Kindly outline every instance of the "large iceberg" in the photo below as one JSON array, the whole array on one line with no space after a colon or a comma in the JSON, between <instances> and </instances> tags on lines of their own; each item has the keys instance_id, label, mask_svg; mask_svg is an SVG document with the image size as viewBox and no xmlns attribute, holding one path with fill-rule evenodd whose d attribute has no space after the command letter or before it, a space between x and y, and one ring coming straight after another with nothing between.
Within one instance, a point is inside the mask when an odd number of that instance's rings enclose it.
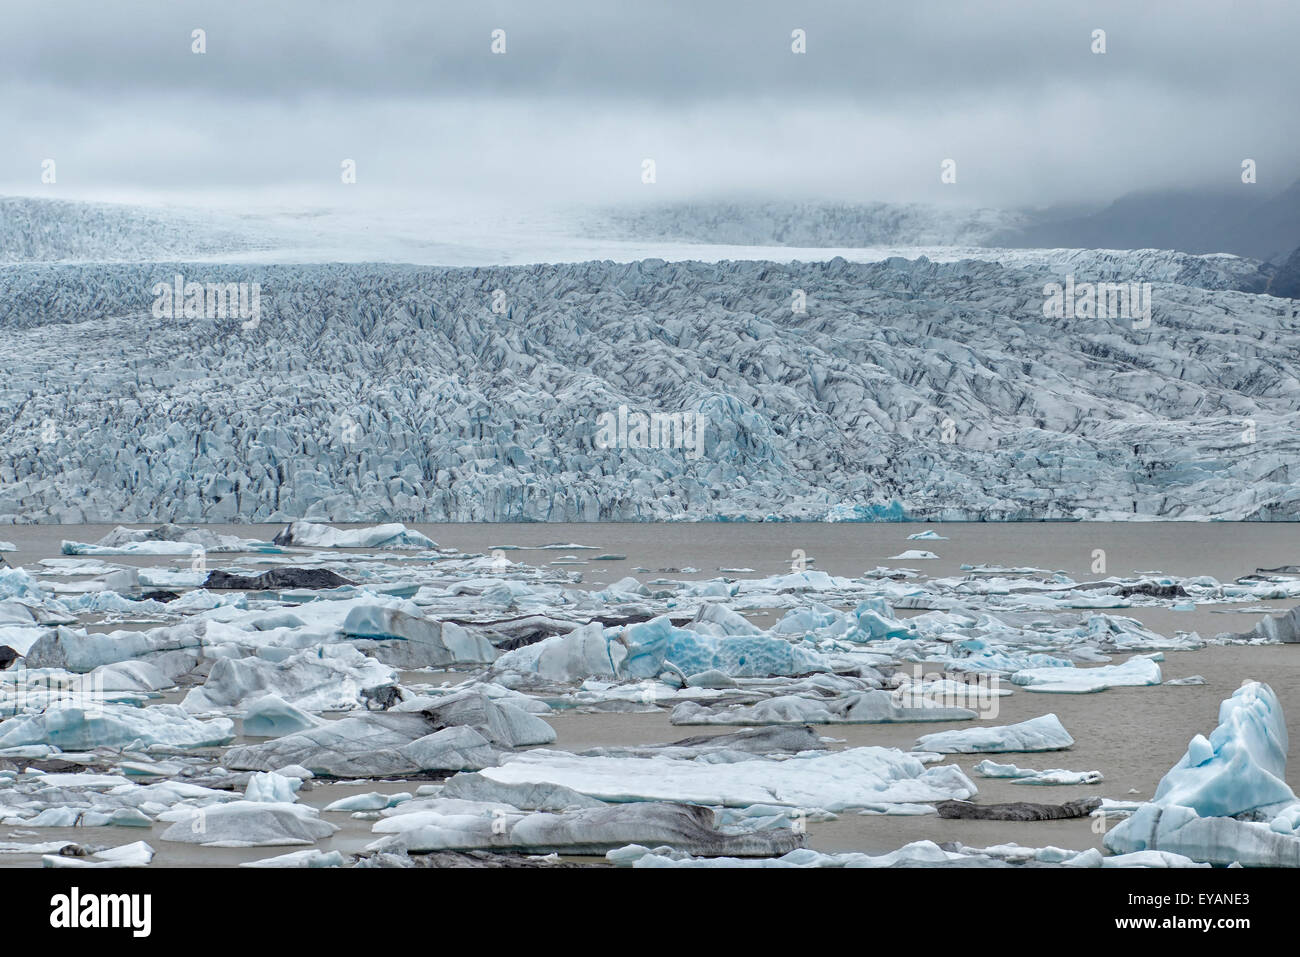
<instances>
[{"instance_id":1,"label":"large iceberg","mask_svg":"<svg viewBox=\"0 0 1300 957\"><path fill-rule=\"evenodd\" d=\"M836 811L848 808L886 809L891 805L911 805L971 797L978 789L955 765L926 768L917 758L894 749L867 747L827 753L801 753L780 761L762 757L719 764L709 760L659 756L621 758L576 755L557 751L535 750L508 757L499 766L482 769L483 778L506 783L552 783L607 801L659 800L734 807L769 804Z\"/></svg>"},{"instance_id":2,"label":"large iceberg","mask_svg":"<svg viewBox=\"0 0 1300 957\"><path fill-rule=\"evenodd\" d=\"M1185 754L1162 779L1156 790L1152 803L1189 807L1202 816L1232 816L1265 807L1294 802L1295 796L1286 781L1288 737L1281 706L1271 687L1256 681L1244 684L1219 706L1219 723L1208 739L1200 734L1193 737Z\"/></svg>"},{"instance_id":3,"label":"large iceberg","mask_svg":"<svg viewBox=\"0 0 1300 957\"><path fill-rule=\"evenodd\" d=\"M829 663L820 653L779 637L756 633L716 636L674 626L666 615L646 622L608 629L593 624L505 653L494 662L494 673L513 672L559 682L575 682L590 677L653 678L668 668L687 676L717 671L733 677L790 676L830 670Z\"/></svg>"},{"instance_id":4,"label":"large iceberg","mask_svg":"<svg viewBox=\"0 0 1300 957\"><path fill-rule=\"evenodd\" d=\"M1151 802L1144 803L1105 835L1104 844L1111 852L1124 853L1152 850L1172 851L1206 863L1300 867L1300 835L1296 834L1300 805L1285 779L1288 738L1280 703L1269 685L1249 680L1220 705L1219 724L1208 739L1198 734L1192 740L1186 753L1162 779Z\"/></svg>"},{"instance_id":5,"label":"large iceberg","mask_svg":"<svg viewBox=\"0 0 1300 957\"><path fill-rule=\"evenodd\" d=\"M233 722L223 717L201 722L176 705L158 705L140 708L117 704L105 704L92 708L52 708L36 714L18 716L0 723L0 748L20 747L25 745L48 744L65 751L77 751L96 748L121 748L138 743L145 746L160 745L181 748L196 748L228 744L233 738Z\"/></svg>"},{"instance_id":6,"label":"large iceberg","mask_svg":"<svg viewBox=\"0 0 1300 957\"><path fill-rule=\"evenodd\" d=\"M274 538L274 543L283 546L305 546L327 548L412 548L433 549L438 545L426 536L399 523L392 523L357 529L339 529L331 526L300 521L291 523Z\"/></svg>"},{"instance_id":7,"label":"large iceberg","mask_svg":"<svg viewBox=\"0 0 1300 957\"><path fill-rule=\"evenodd\" d=\"M365 706L365 690L393 685L398 675L391 668L345 644L333 644L301 652L278 661L257 657L216 659L203 686L190 690L181 705L192 714L242 708L247 701L273 694L299 709L310 711L343 711Z\"/></svg>"},{"instance_id":8,"label":"large iceberg","mask_svg":"<svg viewBox=\"0 0 1300 957\"><path fill-rule=\"evenodd\" d=\"M387 836L369 846L371 850L432 851L452 849L482 849L526 851L533 853L602 854L633 841L667 844L698 855L778 855L802 844L802 836L791 827L754 829L719 826L714 811L693 805L652 802L572 808L556 811L525 811L498 804L482 804L461 800L441 800L428 807L411 807L376 823L373 831Z\"/></svg>"}]
</instances>

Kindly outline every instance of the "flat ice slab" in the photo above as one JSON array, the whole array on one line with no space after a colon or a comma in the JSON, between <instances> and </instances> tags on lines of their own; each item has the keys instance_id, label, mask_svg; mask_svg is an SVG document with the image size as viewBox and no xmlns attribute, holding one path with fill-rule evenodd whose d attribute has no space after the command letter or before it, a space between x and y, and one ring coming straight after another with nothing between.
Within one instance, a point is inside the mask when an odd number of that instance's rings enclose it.
<instances>
[{"instance_id":1,"label":"flat ice slab","mask_svg":"<svg viewBox=\"0 0 1300 957\"><path fill-rule=\"evenodd\" d=\"M955 765L928 768L917 758L895 749L868 747L825 753L801 753L785 760L754 758L726 763L668 757L586 757L558 751L536 750L512 756L499 766L481 770L482 777L508 783L553 783L608 801L658 800L733 807L767 804L837 811L848 808L878 808L893 804L924 804L954 798L963 799L977 793L976 785Z\"/></svg>"},{"instance_id":2,"label":"flat ice slab","mask_svg":"<svg viewBox=\"0 0 1300 957\"><path fill-rule=\"evenodd\" d=\"M1060 750L1072 746L1075 740L1068 734L1055 714L1047 714L1014 725L965 729L939 732L921 736L912 750L944 753L1025 752Z\"/></svg>"}]
</instances>

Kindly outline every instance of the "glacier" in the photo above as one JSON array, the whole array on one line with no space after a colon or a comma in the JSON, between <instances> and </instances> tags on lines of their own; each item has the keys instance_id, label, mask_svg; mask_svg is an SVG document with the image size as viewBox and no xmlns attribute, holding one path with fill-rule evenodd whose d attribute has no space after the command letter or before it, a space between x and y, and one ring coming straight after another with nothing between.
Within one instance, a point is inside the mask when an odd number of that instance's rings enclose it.
<instances>
[{"instance_id":1,"label":"glacier","mask_svg":"<svg viewBox=\"0 0 1300 957\"><path fill-rule=\"evenodd\" d=\"M941 262L921 256L872 262L636 261L455 269L375 264L192 264L191 272L259 283L269 292L256 330L231 321L153 319L148 289L176 263L0 264L0 411L10 425L0 449L0 522L282 522L1025 519L1296 519L1300 495L1288 473L1300 454L1300 385L1291 360L1300 345L1293 301L1234 288L1209 259L1141 250L972 258ZM1088 281L1151 281L1154 321L1141 329L1124 320L1044 318L1042 288L1063 270ZM599 448L595 441L600 413L624 405L638 411L697 414L705 424L701 457L670 448ZM790 310L795 289L808 293L805 312ZM505 294L505 312L493 312L494 289Z\"/></svg>"}]
</instances>

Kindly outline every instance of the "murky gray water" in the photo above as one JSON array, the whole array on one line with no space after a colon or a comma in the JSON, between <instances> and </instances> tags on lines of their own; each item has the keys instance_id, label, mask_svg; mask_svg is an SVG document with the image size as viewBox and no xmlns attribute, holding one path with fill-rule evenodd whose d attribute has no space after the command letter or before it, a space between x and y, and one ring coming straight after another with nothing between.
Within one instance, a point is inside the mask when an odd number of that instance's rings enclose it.
<instances>
[{"instance_id":1,"label":"murky gray water","mask_svg":"<svg viewBox=\"0 0 1300 957\"><path fill-rule=\"evenodd\" d=\"M602 551L522 551L509 557L535 564L573 555L589 564L568 566L595 587L631 574L646 582L665 569L696 568L698 572L664 572L674 578L711 578L723 569L751 568L754 572L727 572L728 577L763 577L789 571L794 549L803 550L818 570L853 577L879 565L908 566L932 577L959 574L961 565L983 563L1062 570L1081 582L1106 576L1092 571L1096 549L1105 550L1106 575L1161 571L1181 575L1207 574L1226 582L1260 568L1300 563L1300 526L1285 524L959 524L934 525L706 524L672 525L417 525L440 544L478 553L500 545L587 544ZM1021 766L1103 771L1105 782L1090 786L1035 788L975 777L982 801L1062 801L1092 794L1122 800L1151 798L1158 780L1183 753L1191 736L1214 729L1219 703L1248 677L1267 681L1280 696L1293 740L1300 734L1300 646L1230 647L1170 653L1162 666L1166 679L1201 674L1206 685L1116 689L1089 695L1015 694L1001 700L998 723L1011 723L1054 711L1077 741L1070 751L1008 757ZM1101 843L1089 820L1016 824L917 817L862 816L850 813L833 822L809 824L809 845L820 850L886 852L913 840L959 841L974 846L1008 842L1084 849ZM37 835L13 836L13 828L0 828L0 841L73 841L115 845L145 838L158 851L154 866L228 866L291 851L295 848L208 849L159 841L157 825L150 830L41 828ZM670 741L709 730L672 727L666 714L556 714L559 749ZM1115 609L1110 613L1134 616L1160 633L1243 631L1255 623L1255 614L1222 613L1236 606L1222 605L1184 613L1162 608ZM12 565L57 556L61 539L96 542L111 526L14 526L0 528L0 539L18 544L20 551L6 556ZM946 727L902 725L837 726L822 731L852 746L872 744L910 748L918 735ZM369 822L331 813L341 832L315 845L323 850L357 851L372 839ZM413 791L416 783L321 784L301 798L317 807L358 790ZM269 540L280 526L220 526L215 531ZM113 563L183 567L181 558L104 558ZM891 558L910 548L936 552L938 560L912 561ZM906 535L931 527L950 540L907 542ZM0 854L0 866L33 866L33 857ZM956 755L949 757L969 774L982 755ZM607 552L626 555L626 560L594 562L589 557ZM1287 779L1300 790L1300 769L1292 761ZM210 555L209 564L219 566L236 556ZM1273 612L1288 606L1272 601Z\"/></svg>"}]
</instances>

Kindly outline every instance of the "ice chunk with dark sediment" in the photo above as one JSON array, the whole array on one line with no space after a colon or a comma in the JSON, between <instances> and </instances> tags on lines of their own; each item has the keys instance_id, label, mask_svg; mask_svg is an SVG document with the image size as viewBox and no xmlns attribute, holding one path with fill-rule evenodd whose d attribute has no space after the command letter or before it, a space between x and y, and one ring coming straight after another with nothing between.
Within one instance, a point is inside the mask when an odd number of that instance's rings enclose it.
<instances>
[{"instance_id":1,"label":"ice chunk with dark sediment","mask_svg":"<svg viewBox=\"0 0 1300 957\"><path fill-rule=\"evenodd\" d=\"M1187 806L1146 803L1108 832L1103 839L1104 846L1114 854L1126 854L1145 851L1163 851L1177 853L1197 861L1223 865L1237 863L1243 866L1300 867L1300 837L1272 830L1268 823L1244 821L1229 817L1203 817Z\"/></svg>"},{"instance_id":2,"label":"ice chunk with dark sediment","mask_svg":"<svg viewBox=\"0 0 1300 957\"><path fill-rule=\"evenodd\" d=\"M766 856L783 854L803 844L803 835L790 828L759 828L719 827L712 809L687 804L647 802L529 812L490 803L474 808L467 802L446 802L447 810L419 810L386 818L375 824L373 830L385 836L368 847L374 851L422 851L488 849L585 855L600 854L633 842L667 845L698 855Z\"/></svg>"},{"instance_id":3,"label":"ice chunk with dark sediment","mask_svg":"<svg viewBox=\"0 0 1300 957\"><path fill-rule=\"evenodd\" d=\"M206 528L165 524L153 529L131 529L119 526L95 543L91 544L68 541L62 541L61 550L64 555L188 555L207 552L231 552L264 550L269 547L266 542L218 534Z\"/></svg>"},{"instance_id":4,"label":"ice chunk with dark sediment","mask_svg":"<svg viewBox=\"0 0 1300 957\"><path fill-rule=\"evenodd\" d=\"M301 521L291 523L274 537L274 544L284 546L302 546L332 548L411 548L432 549L438 547L436 542L419 532L399 523L390 523L356 529L341 529L328 525Z\"/></svg>"},{"instance_id":5,"label":"ice chunk with dark sediment","mask_svg":"<svg viewBox=\"0 0 1300 957\"><path fill-rule=\"evenodd\" d=\"M1235 634L1227 633L1219 635L1219 639L1235 639L1239 640L1293 643L1300 642L1300 606L1296 606L1283 615L1263 617L1250 631Z\"/></svg>"},{"instance_id":6,"label":"ice chunk with dark sediment","mask_svg":"<svg viewBox=\"0 0 1300 957\"><path fill-rule=\"evenodd\" d=\"M235 747L226 752L224 765L235 770L271 770L297 764L318 775L348 778L415 774L423 771L480 769L498 761L498 750L480 733L469 727L440 727L420 713L401 714L389 711L351 716L259 744Z\"/></svg>"},{"instance_id":7,"label":"ice chunk with dark sediment","mask_svg":"<svg viewBox=\"0 0 1300 957\"><path fill-rule=\"evenodd\" d=\"M320 568L298 568L286 567L272 569L255 576L245 576L218 569L211 571L201 587L206 589L251 591L303 589L322 590L357 584L328 569Z\"/></svg>"},{"instance_id":8,"label":"ice chunk with dark sediment","mask_svg":"<svg viewBox=\"0 0 1300 957\"><path fill-rule=\"evenodd\" d=\"M394 684L398 674L387 666L363 654L349 644L333 644L307 650L278 661L257 657L216 659L203 686L190 690L181 705L191 713L241 708L247 700L273 694L301 709L309 711L343 711L365 706L365 690Z\"/></svg>"},{"instance_id":9,"label":"ice chunk with dark sediment","mask_svg":"<svg viewBox=\"0 0 1300 957\"><path fill-rule=\"evenodd\" d=\"M416 699L399 706L412 709L358 714L260 744L230 749L225 758L226 767L243 770L272 770L296 763L315 773L339 777L370 777L391 774L412 774L428 770L476 770L497 762L500 749L554 741L554 730L543 720L503 702L495 702L483 694L463 693L440 699Z\"/></svg>"},{"instance_id":10,"label":"ice chunk with dark sediment","mask_svg":"<svg viewBox=\"0 0 1300 957\"><path fill-rule=\"evenodd\" d=\"M1091 797L1072 800L1058 805L1018 802L983 805L965 801L942 801L936 806L940 818L981 820L1016 821L1022 822L1069 819L1087 816L1100 807L1102 802L1100 798Z\"/></svg>"},{"instance_id":11,"label":"ice chunk with dark sediment","mask_svg":"<svg viewBox=\"0 0 1300 957\"><path fill-rule=\"evenodd\" d=\"M491 803L498 803L526 810L547 810L554 811L574 807L602 807L605 802L561 785L546 783L514 783L494 781L477 772L461 772L450 778L441 792L440 797Z\"/></svg>"}]
</instances>

